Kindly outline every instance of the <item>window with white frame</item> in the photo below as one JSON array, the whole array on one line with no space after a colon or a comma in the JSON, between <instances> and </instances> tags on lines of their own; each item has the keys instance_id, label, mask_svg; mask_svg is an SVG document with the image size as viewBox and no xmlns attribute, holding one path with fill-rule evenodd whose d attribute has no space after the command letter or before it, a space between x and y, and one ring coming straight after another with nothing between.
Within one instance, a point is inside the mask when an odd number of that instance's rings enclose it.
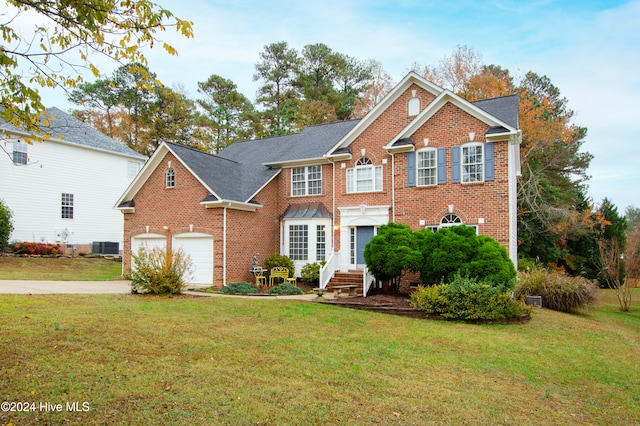
<instances>
[{"instance_id":1,"label":"window with white frame","mask_svg":"<svg viewBox=\"0 0 640 426\"><path fill-rule=\"evenodd\" d=\"M133 161L128 161L127 164L128 168L127 169L127 177L129 178L133 178L136 176L140 169L140 163Z\"/></svg>"},{"instance_id":2,"label":"window with white frame","mask_svg":"<svg viewBox=\"0 0 640 426\"><path fill-rule=\"evenodd\" d=\"M484 165L483 156L483 144L479 143L471 143L462 146L462 159L461 163L462 173L462 183L483 182L484 180L483 165Z\"/></svg>"},{"instance_id":3,"label":"window with white frame","mask_svg":"<svg viewBox=\"0 0 640 426\"><path fill-rule=\"evenodd\" d=\"M325 225L316 225L316 261L321 261L325 260L326 254L326 229Z\"/></svg>"},{"instance_id":4,"label":"window with white frame","mask_svg":"<svg viewBox=\"0 0 640 426\"><path fill-rule=\"evenodd\" d=\"M416 161L417 181L417 186L428 186L437 184L437 175L436 148L428 148L417 151Z\"/></svg>"},{"instance_id":5,"label":"window with white frame","mask_svg":"<svg viewBox=\"0 0 640 426\"><path fill-rule=\"evenodd\" d=\"M307 260L308 258L309 237L308 232L308 225L304 224L305 225L289 225L289 257L293 260Z\"/></svg>"},{"instance_id":6,"label":"window with white frame","mask_svg":"<svg viewBox=\"0 0 640 426\"><path fill-rule=\"evenodd\" d=\"M367 192L382 191L382 166L375 166L371 160L365 156L356 161L355 167L347 169L347 193Z\"/></svg>"},{"instance_id":7,"label":"window with white frame","mask_svg":"<svg viewBox=\"0 0 640 426\"><path fill-rule=\"evenodd\" d=\"M73 219L74 215L74 195L67 193L61 193L61 219Z\"/></svg>"},{"instance_id":8,"label":"window with white frame","mask_svg":"<svg viewBox=\"0 0 640 426\"><path fill-rule=\"evenodd\" d=\"M175 186L175 173L173 169L168 169L165 174L165 178L166 188L174 188Z\"/></svg>"},{"instance_id":9,"label":"window with white frame","mask_svg":"<svg viewBox=\"0 0 640 426\"><path fill-rule=\"evenodd\" d=\"M319 164L314 166L296 167L291 169L291 195L294 196L317 195L322 193L322 168Z\"/></svg>"},{"instance_id":10,"label":"window with white frame","mask_svg":"<svg viewBox=\"0 0 640 426\"><path fill-rule=\"evenodd\" d=\"M15 164L20 165L26 165L28 161L28 144L24 142L18 141L13 142L13 150L12 159Z\"/></svg>"}]
</instances>

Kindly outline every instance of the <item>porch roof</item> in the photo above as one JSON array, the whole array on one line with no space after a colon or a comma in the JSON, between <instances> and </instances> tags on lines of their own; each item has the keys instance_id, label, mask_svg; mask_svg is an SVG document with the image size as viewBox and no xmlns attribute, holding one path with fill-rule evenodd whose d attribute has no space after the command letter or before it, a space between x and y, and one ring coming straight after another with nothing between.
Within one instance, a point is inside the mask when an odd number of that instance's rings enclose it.
<instances>
[{"instance_id":1,"label":"porch roof","mask_svg":"<svg viewBox=\"0 0 640 426\"><path fill-rule=\"evenodd\" d=\"M317 202L313 203L290 204L281 219L307 219L330 218L333 216L331 214L322 202Z\"/></svg>"}]
</instances>

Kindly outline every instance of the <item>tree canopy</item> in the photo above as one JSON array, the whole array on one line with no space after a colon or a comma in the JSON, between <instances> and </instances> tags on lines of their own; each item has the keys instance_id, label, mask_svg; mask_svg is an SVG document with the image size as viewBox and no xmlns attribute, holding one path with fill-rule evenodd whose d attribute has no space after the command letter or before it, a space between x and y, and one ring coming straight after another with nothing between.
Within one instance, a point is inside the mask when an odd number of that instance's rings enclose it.
<instances>
[{"instance_id":1,"label":"tree canopy","mask_svg":"<svg viewBox=\"0 0 640 426\"><path fill-rule=\"evenodd\" d=\"M45 2L38 0L7 0L8 10L4 13L0 28L3 44L0 50L0 77L4 81L0 88L0 102L2 117L16 126L37 133L41 131L41 119L46 109L42 102L37 87L58 87L65 90L74 88L83 81L80 70L90 70L94 77L101 76L95 58L107 57L121 63L148 63L143 50L158 43L171 55L177 55L175 48L159 39L158 34L170 26L186 37L193 37L192 23L174 16L172 12L148 0L92 0L88 2L67 1ZM32 24L30 29L16 27L20 16L27 16Z\"/></svg>"}]
</instances>

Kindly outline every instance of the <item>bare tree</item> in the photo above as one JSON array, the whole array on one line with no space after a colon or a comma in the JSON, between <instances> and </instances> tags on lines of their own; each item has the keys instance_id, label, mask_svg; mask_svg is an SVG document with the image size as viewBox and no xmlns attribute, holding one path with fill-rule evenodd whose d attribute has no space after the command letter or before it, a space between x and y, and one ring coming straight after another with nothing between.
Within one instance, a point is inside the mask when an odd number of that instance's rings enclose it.
<instances>
[{"instance_id":1,"label":"bare tree","mask_svg":"<svg viewBox=\"0 0 640 426\"><path fill-rule=\"evenodd\" d=\"M618 240L614 239L602 239L598 241L599 249L599 260L602 273L615 293L619 302L621 311L628 312L631 304L631 288L628 283L624 273L625 264L623 254Z\"/></svg>"}]
</instances>

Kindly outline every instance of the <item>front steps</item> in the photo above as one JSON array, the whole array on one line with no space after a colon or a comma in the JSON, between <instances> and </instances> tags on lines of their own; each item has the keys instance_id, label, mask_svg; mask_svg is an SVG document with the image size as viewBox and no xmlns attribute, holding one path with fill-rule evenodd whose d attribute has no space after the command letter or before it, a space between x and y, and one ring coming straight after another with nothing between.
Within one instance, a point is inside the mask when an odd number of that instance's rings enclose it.
<instances>
[{"instance_id":1,"label":"front steps","mask_svg":"<svg viewBox=\"0 0 640 426\"><path fill-rule=\"evenodd\" d=\"M328 284L326 288L330 291L333 291L333 286L357 285L356 292L357 295L362 295L363 271L353 270L346 272L342 272L336 271L333 277Z\"/></svg>"}]
</instances>

